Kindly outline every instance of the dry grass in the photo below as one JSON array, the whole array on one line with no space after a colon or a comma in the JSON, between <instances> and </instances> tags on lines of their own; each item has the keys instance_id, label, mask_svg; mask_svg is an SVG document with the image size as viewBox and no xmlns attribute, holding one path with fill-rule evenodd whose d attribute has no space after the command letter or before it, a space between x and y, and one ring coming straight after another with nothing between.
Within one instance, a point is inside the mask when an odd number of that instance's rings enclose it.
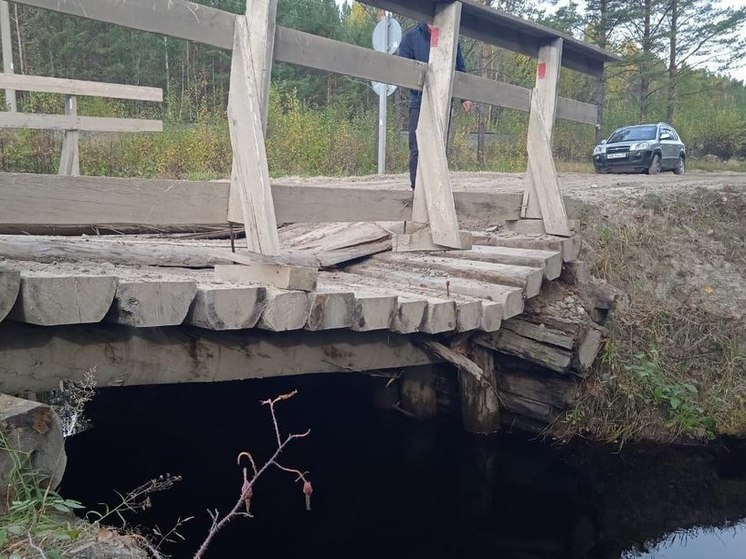
<instances>
[{"instance_id":1,"label":"dry grass","mask_svg":"<svg viewBox=\"0 0 746 559\"><path fill-rule=\"evenodd\" d=\"M672 440L711 438L723 434L746 434L746 247L746 192L715 192L699 190L670 197L649 196L626 208L582 207L584 255L592 273L625 293L615 314L597 375L587 385L581 404L569 414L564 424L572 433L589 431L598 438L619 443L637 439Z\"/></svg>"}]
</instances>

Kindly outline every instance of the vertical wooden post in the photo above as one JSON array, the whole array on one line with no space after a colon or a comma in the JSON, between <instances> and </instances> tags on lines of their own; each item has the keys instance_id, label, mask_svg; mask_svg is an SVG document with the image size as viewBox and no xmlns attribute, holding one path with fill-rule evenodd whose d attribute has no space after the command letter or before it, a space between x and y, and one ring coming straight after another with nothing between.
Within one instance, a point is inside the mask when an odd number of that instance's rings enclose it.
<instances>
[{"instance_id":1,"label":"vertical wooden post","mask_svg":"<svg viewBox=\"0 0 746 559\"><path fill-rule=\"evenodd\" d=\"M528 168L526 172L522 218L543 219L544 227L547 233L556 235L571 236L564 204L558 181L552 153L552 137L555 119L562 53L562 38L553 40L540 48L535 87L532 91L528 133Z\"/></svg>"},{"instance_id":2,"label":"vertical wooden post","mask_svg":"<svg viewBox=\"0 0 746 559\"><path fill-rule=\"evenodd\" d=\"M462 5L459 1L436 5L431 36L430 57L423 92L417 131L419 159L413 208L412 221L429 224L433 242L439 245L455 248L462 248L462 244L450 181L446 152L447 135Z\"/></svg>"},{"instance_id":3,"label":"vertical wooden post","mask_svg":"<svg viewBox=\"0 0 746 559\"><path fill-rule=\"evenodd\" d=\"M266 255L277 255L279 251L279 242L273 198L271 190L262 123L258 86L250 45L249 25L247 16L236 16L228 108L228 117L233 155L232 187L239 192L240 205L249 250Z\"/></svg>"},{"instance_id":4,"label":"vertical wooden post","mask_svg":"<svg viewBox=\"0 0 746 559\"><path fill-rule=\"evenodd\" d=\"M0 37L2 44L3 68L3 72L7 74L14 74L12 47L12 39L10 25L9 7L8 2L4 0L0 0ZM15 90L5 90L6 104L11 112L17 112L17 107Z\"/></svg>"},{"instance_id":5,"label":"vertical wooden post","mask_svg":"<svg viewBox=\"0 0 746 559\"><path fill-rule=\"evenodd\" d=\"M249 48L254 66L254 77L258 94L262 125L262 130L266 137L269 97L274 50L277 4L277 0L248 0L246 11L249 29ZM243 221L243 217L240 202L240 195L232 179L229 200L229 206L228 221L238 223ZM232 168L235 168L235 160Z\"/></svg>"},{"instance_id":6,"label":"vertical wooden post","mask_svg":"<svg viewBox=\"0 0 746 559\"><path fill-rule=\"evenodd\" d=\"M58 171L58 175L75 176L80 176L79 151L79 130L65 130L64 135L61 157ZM77 97L73 95L65 95L65 115L77 116Z\"/></svg>"},{"instance_id":7,"label":"vertical wooden post","mask_svg":"<svg viewBox=\"0 0 746 559\"><path fill-rule=\"evenodd\" d=\"M430 419L435 417L437 413L437 396L435 384L435 376L432 364L408 368L405 372L400 381L400 392L402 408L418 419Z\"/></svg>"},{"instance_id":8,"label":"vertical wooden post","mask_svg":"<svg viewBox=\"0 0 746 559\"><path fill-rule=\"evenodd\" d=\"M481 384L471 375L460 372L458 376L459 382L462 418L464 428L467 432L481 434L493 434L498 432L500 428L499 402L496 390L487 388ZM474 345L470 350L470 357L484 372L486 377L495 385L494 354L492 350Z\"/></svg>"}]
</instances>

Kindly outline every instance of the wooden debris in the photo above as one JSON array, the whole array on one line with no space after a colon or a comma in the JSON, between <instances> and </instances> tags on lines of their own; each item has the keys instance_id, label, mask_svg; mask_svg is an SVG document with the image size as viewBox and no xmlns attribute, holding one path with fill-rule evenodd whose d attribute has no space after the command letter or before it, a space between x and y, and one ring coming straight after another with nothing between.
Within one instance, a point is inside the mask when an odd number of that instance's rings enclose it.
<instances>
[{"instance_id":1,"label":"wooden debris","mask_svg":"<svg viewBox=\"0 0 746 559\"><path fill-rule=\"evenodd\" d=\"M266 290L266 306L257 324L257 328L278 332L301 329L305 326L309 316L309 294L303 291L280 290L269 286Z\"/></svg>"}]
</instances>

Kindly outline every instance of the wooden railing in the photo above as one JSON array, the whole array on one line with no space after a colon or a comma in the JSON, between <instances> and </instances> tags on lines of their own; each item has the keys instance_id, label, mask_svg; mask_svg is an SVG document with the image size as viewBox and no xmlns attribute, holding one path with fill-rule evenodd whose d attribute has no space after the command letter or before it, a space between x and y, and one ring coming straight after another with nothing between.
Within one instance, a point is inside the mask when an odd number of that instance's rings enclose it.
<instances>
[{"instance_id":1,"label":"wooden railing","mask_svg":"<svg viewBox=\"0 0 746 559\"><path fill-rule=\"evenodd\" d=\"M571 235L552 157L551 140L555 117L596 125L597 106L557 96L557 86L562 60L563 42L567 40L571 53L566 66L595 75L610 58L602 52L515 18L484 16L470 0L439 2L403 0L365 0L407 14L425 14L440 30L440 42L431 48L430 63L409 60L275 25L277 0L249 0L246 14L238 15L183 0L18 0L19 3L211 45L233 51L228 108L229 126L234 157L227 221L244 222L249 250L270 256L279 253L276 207L270 183L264 143L270 78L274 60L420 90L424 93L419 126L420 166L410 219L430 227L429 246L461 248L464 236L459 233L457 206L451 188L445 152L448 106L452 96L529 112L528 167L521 217L542 219L546 232L566 236ZM502 46L538 56L536 84L533 90L453 71L463 5L469 10L468 30L474 35L488 40L491 29L504 31L505 25L524 26L514 36L502 38Z\"/></svg>"},{"instance_id":2,"label":"wooden railing","mask_svg":"<svg viewBox=\"0 0 746 559\"><path fill-rule=\"evenodd\" d=\"M16 74L0 74L0 89L65 94L65 115L10 112L0 112L0 128L22 128L60 130L65 131L59 169L59 175L79 176L80 172L79 155L79 131L104 132L156 132L162 130L162 122L157 120L79 116L77 112L77 96L88 96L161 102L163 98L162 90L158 88L134 86Z\"/></svg>"}]
</instances>

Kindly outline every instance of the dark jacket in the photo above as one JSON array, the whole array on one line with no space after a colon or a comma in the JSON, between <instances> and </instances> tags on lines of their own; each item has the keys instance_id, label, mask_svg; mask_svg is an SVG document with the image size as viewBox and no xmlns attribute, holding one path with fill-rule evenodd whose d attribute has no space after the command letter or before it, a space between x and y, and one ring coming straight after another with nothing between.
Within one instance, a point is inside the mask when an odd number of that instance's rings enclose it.
<instances>
[{"instance_id":1,"label":"dark jacket","mask_svg":"<svg viewBox=\"0 0 746 559\"><path fill-rule=\"evenodd\" d=\"M430 43L430 31L425 22L418 22L416 26L409 29L404 34L399 47L398 54L403 57L427 63L429 61ZM410 107L413 108L419 107L421 103L421 92L413 89L410 94ZM456 65L456 71L465 71L465 65L460 43L457 50Z\"/></svg>"}]
</instances>

